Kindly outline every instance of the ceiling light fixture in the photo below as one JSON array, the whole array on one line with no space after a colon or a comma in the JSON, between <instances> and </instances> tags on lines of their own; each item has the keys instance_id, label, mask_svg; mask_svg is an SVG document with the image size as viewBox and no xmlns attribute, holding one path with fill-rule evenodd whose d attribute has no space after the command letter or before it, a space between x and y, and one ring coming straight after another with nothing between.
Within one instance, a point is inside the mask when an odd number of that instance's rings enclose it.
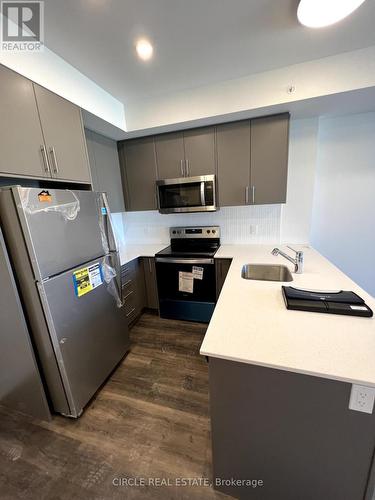
<instances>
[{"instance_id":1,"label":"ceiling light fixture","mask_svg":"<svg viewBox=\"0 0 375 500\"><path fill-rule=\"evenodd\" d=\"M138 55L140 59L147 61L148 60L152 57L153 53L153 47L149 41L145 39L141 39L136 42L136 50Z\"/></svg>"},{"instance_id":2,"label":"ceiling light fixture","mask_svg":"<svg viewBox=\"0 0 375 500\"><path fill-rule=\"evenodd\" d=\"M297 13L298 19L300 23L308 27L315 28L325 27L335 23L345 18L358 8L366 0L300 0Z\"/></svg>"}]
</instances>

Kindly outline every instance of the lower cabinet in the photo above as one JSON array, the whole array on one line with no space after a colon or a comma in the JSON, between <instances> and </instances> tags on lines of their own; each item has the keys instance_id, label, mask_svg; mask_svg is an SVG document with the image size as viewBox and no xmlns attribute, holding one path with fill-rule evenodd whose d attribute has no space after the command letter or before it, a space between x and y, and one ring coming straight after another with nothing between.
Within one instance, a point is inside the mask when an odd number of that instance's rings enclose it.
<instances>
[{"instance_id":1,"label":"lower cabinet","mask_svg":"<svg viewBox=\"0 0 375 500\"><path fill-rule=\"evenodd\" d=\"M130 325L134 320L138 318L144 308L145 300L145 287L143 273L143 269L138 259L136 259L122 266L121 272L122 292L123 304L123 309L127 323Z\"/></svg>"},{"instance_id":2,"label":"lower cabinet","mask_svg":"<svg viewBox=\"0 0 375 500\"><path fill-rule=\"evenodd\" d=\"M131 326L140 315L145 308L158 310L159 305L158 301L156 277L155 264L153 257L134 259L134 260L122 266L121 271L122 295L124 305L123 310L128 326Z\"/></svg>"},{"instance_id":3,"label":"lower cabinet","mask_svg":"<svg viewBox=\"0 0 375 500\"><path fill-rule=\"evenodd\" d=\"M240 499L272 500L276 499L299 500L373 500L375 424L375 414L366 414L348 409L351 387L349 383L253 365L249 363L237 362L209 357L209 391L211 426L213 480L214 488L225 494Z\"/></svg>"},{"instance_id":4,"label":"lower cabinet","mask_svg":"<svg viewBox=\"0 0 375 500\"><path fill-rule=\"evenodd\" d=\"M156 274L155 259L152 257L143 257L142 261L144 272L145 283L146 293L146 308L159 310L159 302L158 295Z\"/></svg>"},{"instance_id":5,"label":"lower cabinet","mask_svg":"<svg viewBox=\"0 0 375 500\"><path fill-rule=\"evenodd\" d=\"M225 258L221 259L215 259L216 282L216 299L218 299L223 286L230 267L232 260L233 259L226 258L228 259Z\"/></svg>"}]
</instances>

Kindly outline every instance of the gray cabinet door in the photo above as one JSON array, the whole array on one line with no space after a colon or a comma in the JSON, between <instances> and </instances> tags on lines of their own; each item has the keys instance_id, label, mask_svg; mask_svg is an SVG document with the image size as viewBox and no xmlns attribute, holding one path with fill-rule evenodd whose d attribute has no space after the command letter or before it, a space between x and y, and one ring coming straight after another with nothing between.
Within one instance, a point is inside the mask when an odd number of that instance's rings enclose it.
<instances>
[{"instance_id":1,"label":"gray cabinet door","mask_svg":"<svg viewBox=\"0 0 375 500\"><path fill-rule=\"evenodd\" d=\"M224 259L215 259L216 284L216 298L218 299L225 281L227 275L232 261L232 259L226 259L222 258Z\"/></svg>"},{"instance_id":2,"label":"gray cabinet door","mask_svg":"<svg viewBox=\"0 0 375 500\"><path fill-rule=\"evenodd\" d=\"M0 124L0 173L7 175L19 175L31 177L40 177L49 176L47 164L44 164L41 149L44 145L44 141L37 108L32 82L12 71L0 65L0 81L1 85L0 102L1 117Z\"/></svg>"},{"instance_id":3,"label":"gray cabinet door","mask_svg":"<svg viewBox=\"0 0 375 500\"><path fill-rule=\"evenodd\" d=\"M136 301L137 315L139 316L142 312L145 307L147 302L146 287L144 272L144 266L142 266L141 259L136 259L135 270L136 297Z\"/></svg>"},{"instance_id":4,"label":"gray cabinet door","mask_svg":"<svg viewBox=\"0 0 375 500\"><path fill-rule=\"evenodd\" d=\"M286 203L288 160L289 118L289 114L284 114L259 118L251 120L251 202L257 204L282 203Z\"/></svg>"},{"instance_id":5,"label":"gray cabinet door","mask_svg":"<svg viewBox=\"0 0 375 500\"><path fill-rule=\"evenodd\" d=\"M157 210L156 191L156 167L154 143L152 136L146 138L130 140L125 142L120 145L120 158L126 198L126 208L130 211Z\"/></svg>"},{"instance_id":6,"label":"gray cabinet door","mask_svg":"<svg viewBox=\"0 0 375 500\"><path fill-rule=\"evenodd\" d=\"M85 183L91 183L87 151L82 122L80 109L76 106L62 98L38 85L34 84L36 98L46 146L48 151L49 159L52 171L53 177L61 180L74 181Z\"/></svg>"},{"instance_id":7,"label":"gray cabinet door","mask_svg":"<svg viewBox=\"0 0 375 500\"><path fill-rule=\"evenodd\" d=\"M89 130L85 130L91 173L93 189L100 192L106 192L110 208L112 212L124 212L124 197L122 187L119 159L117 145L116 141L107 138Z\"/></svg>"},{"instance_id":8,"label":"gray cabinet door","mask_svg":"<svg viewBox=\"0 0 375 500\"><path fill-rule=\"evenodd\" d=\"M158 179L179 178L185 176L185 158L183 134L182 132L178 132L174 133L166 134L155 136L155 146L157 163L158 175Z\"/></svg>"},{"instance_id":9,"label":"gray cabinet door","mask_svg":"<svg viewBox=\"0 0 375 500\"><path fill-rule=\"evenodd\" d=\"M147 300L147 308L159 310L159 303L157 285L156 274L155 259L152 257L146 257L142 259L143 263L145 283Z\"/></svg>"},{"instance_id":10,"label":"gray cabinet door","mask_svg":"<svg viewBox=\"0 0 375 500\"><path fill-rule=\"evenodd\" d=\"M247 204L247 192L249 188L250 180L250 121L243 121L219 125L217 128L217 142L218 182L219 206L238 206Z\"/></svg>"},{"instance_id":11,"label":"gray cabinet door","mask_svg":"<svg viewBox=\"0 0 375 500\"><path fill-rule=\"evenodd\" d=\"M215 127L206 127L202 128L189 130L184 132L184 141L187 176L197 176L215 174Z\"/></svg>"}]
</instances>

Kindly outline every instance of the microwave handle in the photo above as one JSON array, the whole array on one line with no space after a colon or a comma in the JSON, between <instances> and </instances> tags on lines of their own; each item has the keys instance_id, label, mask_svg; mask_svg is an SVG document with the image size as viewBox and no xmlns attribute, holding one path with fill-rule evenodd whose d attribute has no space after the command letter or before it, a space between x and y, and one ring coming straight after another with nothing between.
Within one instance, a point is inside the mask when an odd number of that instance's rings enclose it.
<instances>
[{"instance_id":1,"label":"microwave handle","mask_svg":"<svg viewBox=\"0 0 375 500\"><path fill-rule=\"evenodd\" d=\"M202 206L203 208L206 204L205 197L205 183L206 182L202 181L200 187L201 207Z\"/></svg>"},{"instance_id":2,"label":"microwave handle","mask_svg":"<svg viewBox=\"0 0 375 500\"><path fill-rule=\"evenodd\" d=\"M157 184L155 186L155 194L156 208L159 209L160 209L160 205L159 188Z\"/></svg>"}]
</instances>

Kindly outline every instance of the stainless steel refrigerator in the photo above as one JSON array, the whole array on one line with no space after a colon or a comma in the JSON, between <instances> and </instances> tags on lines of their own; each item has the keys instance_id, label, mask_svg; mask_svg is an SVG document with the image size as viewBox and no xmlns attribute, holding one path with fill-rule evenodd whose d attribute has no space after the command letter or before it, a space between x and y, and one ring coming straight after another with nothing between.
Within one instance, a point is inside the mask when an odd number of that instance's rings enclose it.
<instances>
[{"instance_id":1,"label":"stainless steel refrigerator","mask_svg":"<svg viewBox=\"0 0 375 500\"><path fill-rule=\"evenodd\" d=\"M127 325L122 308L119 254L107 201L104 194L86 191L25 188L16 186L0 189L0 219L9 255L14 270L30 332L52 407L57 412L70 417L79 417L85 406L124 356L129 348L129 339Z\"/></svg>"}]
</instances>

